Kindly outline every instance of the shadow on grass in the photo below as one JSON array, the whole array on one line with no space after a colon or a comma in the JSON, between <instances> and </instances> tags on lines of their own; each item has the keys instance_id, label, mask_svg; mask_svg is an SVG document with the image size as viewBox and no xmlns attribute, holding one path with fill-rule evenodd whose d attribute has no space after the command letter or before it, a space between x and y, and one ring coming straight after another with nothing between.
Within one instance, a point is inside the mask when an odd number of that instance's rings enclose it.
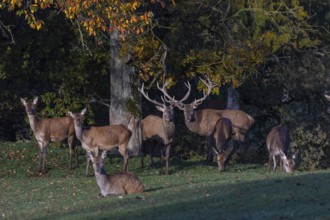
<instances>
[{"instance_id":1,"label":"shadow on grass","mask_svg":"<svg viewBox=\"0 0 330 220\"><path fill-rule=\"evenodd\" d=\"M148 190L148 191L137 196L127 196L122 199L115 198L109 199L98 199L90 206L82 209L76 208L69 212L61 212L47 216L44 218L69 219L301 219L329 219L330 215L330 205L329 201L330 193L330 173L321 172L298 175L286 175L279 177L269 177L268 179L255 181L244 181L233 184L224 184L220 182L212 185L206 185L202 183L198 183L191 185L174 187L169 190L163 187Z\"/></svg>"}]
</instances>

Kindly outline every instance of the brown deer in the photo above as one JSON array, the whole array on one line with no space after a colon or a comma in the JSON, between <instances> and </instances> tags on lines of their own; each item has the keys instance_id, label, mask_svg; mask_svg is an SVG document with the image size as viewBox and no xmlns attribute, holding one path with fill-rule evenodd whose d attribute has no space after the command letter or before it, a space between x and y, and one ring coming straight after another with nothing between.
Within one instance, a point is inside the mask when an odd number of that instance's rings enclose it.
<instances>
[{"instance_id":1,"label":"brown deer","mask_svg":"<svg viewBox=\"0 0 330 220\"><path fill-rule=\"evenodd\" d=\"M73 120L69 117L47 118L41 119L37 119L36 114L36 106L38 102L38 97L35 97L32 102L25 99L21 98L21 101L24 106L29 119L30 126L33 132L38 144L39 150L39 157L38 172L45 173L45 165L47 156L47 152L48 146L50 142L59 142L67 139L70 151L69 169L71 169L72 157L72 153L74 150L75 161L75 165L78 166L78 155L77 148L74 144L74 127Z\"/></svg>"},{"instance_id":2,"label":"brown deer","mask_svg":"<svg viewBox=\"0 0 330 220\"><path fill-rule=\"evenodd\" d=\"M247 140L247 132L253 124L255 120L251 116L240 110L236 110L232 109L224 110L209 109L195 110L207 97L215 86L208 77L205 82L202 78L201 80L208 89L206 93L204 90L204 95L201 99L196 99L192 102L188 104L182 103L190 96L191 87L189 82L185 84L188 90L185 96L179 101L164 93L168 98L173 100L176 107L177 107L184 112L185 122L188 129L192 132L197 134L201 136L206 136L208 140L208 161L209 163L211 158L212 160L209 139L210 135L213 134L214 129L217 122L220 118L228 118L232 123L232 130L233 148L227 158L225 163L227 163L235 152L236 152L240 145L244 145L244 156L246 152L248 147Z\"/></svg>"},{"instance_id":3,"label":"brown deer","mask_svg":"<svg viewBox=\"0 0 330 220\"><path fill-rule=\"evenodd\" d=\"M241 146L243 149L243 156L245 157L246 154L249 146L247 137L249 129L251 128L254 123L254 118L243 111L239 110L231 109L227 109L223 110L214 110L224 118L227 118L231 120L232 124L232 133L233 147L230 153L227 158L225 163L227 163L239 148Z\"/></svg>"},{"instance_id":4,"label":"brown deer","mask_svg":"<svg viewBox=\"0 0 330 220\"><path fill-rule=\"evenodd\" d=\"M291 173L294 169L296 164L295 161L299 152L295 152L295 153L291 155L288 151L289 151L290 143L290 139L289 132L286 126L282 125L277 125L279 126L274 127L267 136L266 140L266 144L269 152L269 160L268 165L269 171L271 168L271 164L273 159L273 170L275 173L277 165L276 160L276 156L280 156L281 159L280 164L281 169L283 172L283 166L284 164L284 169L287 173Z\"/></svg>"},{"instance_id":5,"label":"brown deer","mask_svg":"<svg viewBox=\"0 0 330 220\"><path fill-rule=\"evenodd\" d=\"M230 120L226 118L221 118L223 119L219 119L215 126L213 137L214 137L215 143L217 143L217 145L213 148L216 155L216 159L218 164L218 168L219 172L222 172L225 168L225 162L228 156L226 152L228 140L231 138L232 132L232 124Z\"/></svg>"},{"instance_id":6,"label":"brown deer","mask_svg":"<svg viewBox=\"0 0 330 220\"><path fill-rule=\"evenodd\" d=\"M150 115L144 118L140 123L141 130L143 143L143 147L147 147L145 145L146 140L151 139L161 139L161 140L165 147L165 155L166 167L165 174L168 175L169 173L169 161L170 147L173 140L175 128L174 120L173 107L173 103L168 106L166 104L165 98L162 97L163 103L157 101L150 98L149 97L148 93L145 93L144 88L144 83L139 90L144 97L149 101L156 105L156 109L162 112L162 118L154 115ZM164 91L168 83L165 83L161 89L157 82L157 86L159 90ZM142 155L141 162L142 167L143 165L143 159L144 155ZM151 162L153 163L152 156L149 152L151 158ZM161 160L163 161L163 156L161 156Z\"/></svg>"},{"instance_id":7,"label":"brown deer","mask_svg":"<svg viewBox=\"0 0 330 220\"><path fill-rule=\"evenodd\" d=\"M140 181L138 177L134 174L128 173L120 173L109 175L107 175L105 171L103 162L106 156L107 152L104 150L102 154L95 155L91 152L88 153L89 158L92 162L94 170L94 174L96 179L97 184L101 191L99 195L103 197L110 196L120 195L133 194L142 193L144 190L144 185Z\"/></svg>"},{"instance_id":8,"label":"brown deer","mask_svg":"<svg viewBox=\"0 0 330 220\"><path fill-rule=\"evenodd\" d=\"M88 152L93 152L94 156L98 156L98 151L100 150L109 151L113 149L118 146L119 153L123 156L124 160L123 171L127 173L128 165L128 159L129 157L127 151L127 145L129 141L132 134L130 130L125 126L121 124L117 125L101 126L98 127L92 126L88 129L83 129L82 124L82 118L86 112L86 108L79 113L68 112L69 116L73 119L74 123L74 127L77 138L81 141L83 149L84 149ZM87 158L86 172L84 173L88 176L89 163L90 159Z\"/></svg>"}]
</instances>

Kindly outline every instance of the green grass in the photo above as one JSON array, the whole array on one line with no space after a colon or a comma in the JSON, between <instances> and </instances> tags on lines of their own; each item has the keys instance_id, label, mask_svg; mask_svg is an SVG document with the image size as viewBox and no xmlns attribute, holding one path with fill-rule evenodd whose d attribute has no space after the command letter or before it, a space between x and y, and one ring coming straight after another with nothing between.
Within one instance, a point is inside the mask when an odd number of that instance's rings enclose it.
<instances>
[{"instance_id":1,"label":"green grass","mask_svg":"<svg viewBox=\"0 0 330 220\"><path fill-rule=\"evenodd\" d=\"M79 157L79 167L68 171L68 149L57 144L53 144L49 148L48 161L47 165L48 175L40 177L36 171L37 163L37 148L35 143L0 143L0 219L164 219L310 219L330 219L330 170L322 170L311 172L297 172L290 174L269 172L264 165L256 164L230 164L224 173L219 174L215 163L211 166L205 166L203 158L196 157L188 161L179 161L171 160L169 176L159 175L159 168L154 169L147 167L143 169L139 168L139 158L131 158L128 169L139 176L146 189L143 194L102 198L98 197L99 190L93 177L84 177L85 163L85 156L81 149ZM106 172L111 173L120 171L122 164L121 157L111 157L106 162Z\"/></svg>"}]
</instances>

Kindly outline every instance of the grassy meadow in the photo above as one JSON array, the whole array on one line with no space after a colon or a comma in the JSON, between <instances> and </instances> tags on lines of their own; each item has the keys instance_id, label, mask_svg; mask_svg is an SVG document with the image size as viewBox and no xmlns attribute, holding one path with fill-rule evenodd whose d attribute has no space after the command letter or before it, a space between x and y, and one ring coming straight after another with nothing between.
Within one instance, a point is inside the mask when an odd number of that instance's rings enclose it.
<instances>
[{"instance_id":1,"label":"grassy meadow","mask_svg":"<svg viewBox=\"0 0 330 220\"><path fill-rule=\"evenodd\" d=\"M155 168L147 167L140 169L140 159L136 157L131 158L129 162L129 171L137 174L145 186L145 192L140 194L102 198L98 196L99 191L94 176L84 177L85 164L85 154L80 148L79 167L68 170L69 150L60 144L51 144L48 151L47 175L41 176L36 172L38 160L36 142L18 143L0 142L0 219L165 219L312 219L330 219L330 170L308 171L297 171L292 174L268 172L268 168L261 164L229 164L225 172L218 174L216 162L210 166L204 165L204 158L197 156L190 160L170 160L170 175L159 175L159 167ZM107 173L120 172L122 165L121 157L109 156L105 164ZM149 164L148 158L145 164Z\"/></svg>"}]
</instances>

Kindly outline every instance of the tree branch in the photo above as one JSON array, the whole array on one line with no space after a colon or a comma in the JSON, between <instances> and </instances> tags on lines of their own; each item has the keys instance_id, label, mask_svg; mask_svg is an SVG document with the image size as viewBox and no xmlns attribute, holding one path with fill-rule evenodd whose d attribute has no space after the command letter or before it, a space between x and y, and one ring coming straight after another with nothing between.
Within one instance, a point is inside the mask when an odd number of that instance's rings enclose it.
<instances>
[{"instance_id":1,"label":"tree branch","mask_svg":"<svg viewBox=\"0 0 330 220\"><path fill-rule=\"evenodd\" d=\"M15 44L15 42L14 37L10 28L12 26L8 25L9 26L5 25L0 19L0 30L4 38L6 38L10 40L9 44Z\"/></svg>"}]
</instances>

